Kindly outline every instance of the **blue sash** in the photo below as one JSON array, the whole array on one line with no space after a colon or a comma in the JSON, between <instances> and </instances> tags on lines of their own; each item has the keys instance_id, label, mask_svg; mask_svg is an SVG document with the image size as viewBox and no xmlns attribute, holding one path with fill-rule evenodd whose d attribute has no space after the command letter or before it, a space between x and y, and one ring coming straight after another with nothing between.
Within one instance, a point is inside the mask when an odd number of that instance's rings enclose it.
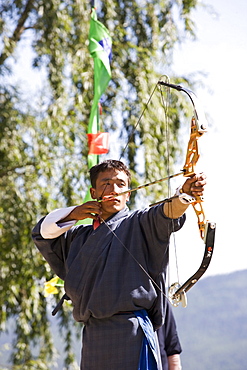
<instances>
[{"instance_id":1,"label":"blue sash","mask_svg":"<svg viewBox=\"0 0 247 370\"><path fill-rule=\"evenodd\" d=\"M146 310L142 309L143 310L134 311L135 314L144 333L144 337L140 355L138 370L158 370L159 368L158 363L159 365L159 356L158 358L159 349L157 345L157 341L155 339L155 333L153 329L153 326L147 314Z\"/></svg>"}]
</instances>

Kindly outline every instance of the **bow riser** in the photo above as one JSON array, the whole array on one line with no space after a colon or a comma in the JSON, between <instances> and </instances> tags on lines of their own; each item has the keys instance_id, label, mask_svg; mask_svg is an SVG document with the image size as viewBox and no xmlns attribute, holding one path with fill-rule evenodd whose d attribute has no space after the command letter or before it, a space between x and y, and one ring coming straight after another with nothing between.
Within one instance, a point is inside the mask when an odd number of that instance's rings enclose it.
<instances>
[{"instance_id":1,"label":"bow riser","mask_svg":"<svg viewBox=\"0 0 247 370\"><path fill-rule=\"evenodd\" d=\"M203 198L201 197L197 197L196 200L196 202L192 203L193 208L196 214L198 222L198 224L200 235L203 241L205 238L206 218L202 205Z\"/></svg>"},{"instance_id":2,"label":"bow riser","mask_svg":"<svg viewBox=\"0 0 247 370\"><path fill-rule=\"evenodd\" d=\"M191 130L190 137L187 148L186 158L185 163L183 169L185 178L186 177L190 177L194 175L195 173L195 167L200 157L200 156L198 148L198 140L202 135L204 133L199 132L197 126L195 117L193 117L191 121Z\"/></svg>"}]
</instances>

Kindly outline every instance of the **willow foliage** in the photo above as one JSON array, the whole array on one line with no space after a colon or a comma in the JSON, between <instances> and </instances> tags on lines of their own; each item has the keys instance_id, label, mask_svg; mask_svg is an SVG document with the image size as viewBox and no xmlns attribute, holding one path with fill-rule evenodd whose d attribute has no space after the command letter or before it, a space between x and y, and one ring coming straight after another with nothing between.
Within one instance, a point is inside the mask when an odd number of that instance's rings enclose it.
<instances>
[{"instance_id":1,"label":"willow foliage","mask_svg":"<svg viewBox=\"0 0 247 370\"><path fill-rule=\"evenodd\" d=\"M0 215L1 219L0 230L1 255L0 272L1 279L0 292L0 324L3 331L11 318L15 320L15 333L12 357L13 369L49 368L54 351L47 314L47 302L43 295L43 282L52 277L52 272L34 247L30 237L31 230L38 218L57 207L76 204L82 201L88 184L86 131L93 94L93 62L88 53L88 37L91 2L82 0L5 0L0 2L0 32L1 36L0 51L0 184L1 196ZM119 145L113 144L107 157L118 158L128 140L129 145L121 157L130 167L134 175L133 184L166 175L167 162L164 153L165 122L160 95L155 93L138 126L133 130L160 75L171 73L173 48L186 37L194 36L195 29L191 14L197 4L196 0L127 1L107 0L96 2L98 17L110 31L113 41L112 78L104 98L102 122L103 129L110 132ZM26 39L30 43L33 54L32 65L44 77L42 86L28 96L23 94L22 86L13 82L12 73L13 63L18 63L18 53L26 53L24 46ZM180 124L179 113L187 114L186 102L178 95L174 94L168 122L171 128L170 156L174 161L178 150L177 137ZM70 344L70 308L59 313L60 324L65 328L66 357L67 369L74 361ZM164 191L159 187L151 193L156 198ZM172 82L182 82L179 76ZM144 160L140 167L140 157Z\"/></svg>"}]
</instances>

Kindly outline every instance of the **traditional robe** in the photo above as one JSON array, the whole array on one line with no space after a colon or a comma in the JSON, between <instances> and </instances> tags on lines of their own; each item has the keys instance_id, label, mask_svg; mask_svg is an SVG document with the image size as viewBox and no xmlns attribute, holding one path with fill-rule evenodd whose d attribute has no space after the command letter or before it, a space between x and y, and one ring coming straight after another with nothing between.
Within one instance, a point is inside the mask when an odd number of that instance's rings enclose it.
<instances>
[{"instance_id":1,"label":"traditional robe","mask_svg":"<svg viewBox=\"0 0 247 370\"><path fill-rule=\"evenodd\" d=\"M143 270L143 267L161 289L163 289L165 272L168 261L168 246L171 232L181 228L185 220L185 216L173 220L164 216L162 204L149 209L129 213L127 207L106 220L108 227L103 223L94 231L91 225L85 226L65 227L65 233L59 226L58 219L49 215L38 223L33 230L33 239L36 245L57 275L65 280L65 291L72 301L74 307L73 312L75 320L85 323L83 335L83 352L81 369L86 370L106 369L111 370L136 370L138 366L143 333L133 312L142 309L147 310L155 330L163 324L164 312L164 296ZM49 225L49 216L54 227L61 231L49 234L40 233L41 223Z\"/></svg>"},{"instance_id":2,"label":"traditional robe","mask_svg":"<svg viewBox=\"0 0 247 370\"><path fill-rule=\"evenodd\" d=\"M162 364L162 370L168 370L168 361L167 356L179 355L182 351L181 345L179 340L175 321L170 303L168 301L166 308L166 312L165 321L164 325L157 330Z\"/></svg>"}]
</instances>

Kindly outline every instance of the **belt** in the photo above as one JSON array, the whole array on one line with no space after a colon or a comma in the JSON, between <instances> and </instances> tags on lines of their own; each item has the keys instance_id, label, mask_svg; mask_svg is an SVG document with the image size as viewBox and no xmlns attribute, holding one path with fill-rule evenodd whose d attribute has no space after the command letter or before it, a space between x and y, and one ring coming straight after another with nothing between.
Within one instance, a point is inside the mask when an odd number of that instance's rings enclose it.
<instances>
[{"instance_id":1,"label":"belt","mask_svg":"<svg viewBox=\"0 0 247 370\"><path fill-rule=\"evenodd\" d=\"M118 312L114 315L118 315L129 314L133 314L133 311L120 311Z\"/></svg>"}]
</instances>

